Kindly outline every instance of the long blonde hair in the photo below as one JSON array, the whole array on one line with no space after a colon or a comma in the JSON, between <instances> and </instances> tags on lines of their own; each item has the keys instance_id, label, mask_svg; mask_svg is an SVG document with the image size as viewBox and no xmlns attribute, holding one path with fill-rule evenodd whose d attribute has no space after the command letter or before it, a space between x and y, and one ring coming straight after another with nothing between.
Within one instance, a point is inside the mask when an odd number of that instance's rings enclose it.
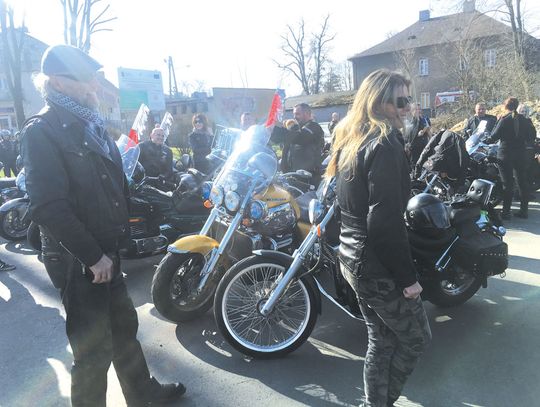
<instances>
[{"instance_id":1,"label":"long blonde hair","mask_svg":"<svg viewBox=\"0 0 540 407\"><path fill-rule=\"evenodd\" d=\"M339 122L335 129L335 136L332 148L332 155L325 176L330 178L340 172L352 169L352 176L354 176L354 168L358 151L363 144L374 137L381 138L386 137L391 131L391 125L383 113L382 108L385 103L396 103L395 97L397 89L404 86L408 88L410 84L410 80L400 73L384 69L378 69L364 79L356 95L352 106L344 119Z\"/></svg>"}]
</instances>

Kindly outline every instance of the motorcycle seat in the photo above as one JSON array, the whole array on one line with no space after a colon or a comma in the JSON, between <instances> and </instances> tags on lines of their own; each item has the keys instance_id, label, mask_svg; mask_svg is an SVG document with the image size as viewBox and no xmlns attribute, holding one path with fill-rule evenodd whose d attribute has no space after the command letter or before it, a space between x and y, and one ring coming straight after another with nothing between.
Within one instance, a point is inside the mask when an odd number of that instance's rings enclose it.
<instances>
[{"instance_id":1,"label":"motorcycle seat","mask_svg":"<svg viewBox=\"0 0 540 407\"><path fill-rule=\"evenodd\" d=\"M316 193L315 191L310 191L301 195L297 198L296 199L297 204L300 209L300 220L304 222L309 223L309 204L312 199L316 199L317 198Z\"/></svg>"},{"instance_id":2,"label":"motorcycle seat","mask_svg":"<svg viewBox=\"0 0 540 407\"><path fill-rule=\"evenodd\" d=\"M452 205L449 209L450 224L453 226L459 225L470 221L475 222L480 216L480 207L477 205L455 205L457 206Z\"/></svg>"}]
</instances>

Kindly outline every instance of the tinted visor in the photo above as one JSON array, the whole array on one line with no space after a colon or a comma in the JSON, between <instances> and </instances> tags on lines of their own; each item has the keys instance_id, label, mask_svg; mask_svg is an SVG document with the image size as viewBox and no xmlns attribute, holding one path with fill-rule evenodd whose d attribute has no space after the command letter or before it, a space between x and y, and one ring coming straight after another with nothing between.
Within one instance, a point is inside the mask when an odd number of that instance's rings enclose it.
<instances>
[{"instance_id":1,"label":"tinted visor","mask_svg":"<svg viewBox=\"0 0 540 407\"><path fill-rule=\"evenodd\" d=\"M428 224L425 226L431 227L437 229L446 229L450 227L450 223L448 211L446 207L443 203L435 203L422 207L419 212L423 213Z\"/></svg>"}]
</instances>

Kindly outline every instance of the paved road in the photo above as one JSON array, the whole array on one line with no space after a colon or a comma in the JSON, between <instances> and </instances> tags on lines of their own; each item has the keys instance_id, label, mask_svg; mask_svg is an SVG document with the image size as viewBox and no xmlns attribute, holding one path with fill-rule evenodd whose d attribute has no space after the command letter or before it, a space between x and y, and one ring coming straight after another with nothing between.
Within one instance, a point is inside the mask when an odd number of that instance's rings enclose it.
<instances>
[{"instance_id":1,"label":"paved road","mask_svg":"<svg viewBox=\"0 0 540 407\"><path fill-rule=\"evenodd\" d=\"M262 361L246 359L232 349L217 332L210 313L196 323L175 325L162 319L153 308L149 294L153 265L159 261L159 256L125 263L129 289L139 315L141 340L152 372L163 381L181 380L188 386L188 393L181 406L233 406L237 407L268 406L355 406L360 402L363 358L366 348L366 332L362 324L352 321L328 303L323 304L323 313L310 341L293 354L282 360ZM440 309L426 303L434 340L406 387L398 406L446 406L525 407L540 405L540 338L540 205L532 203L530 220L514 220L509 223L510 267L505 278L490 278L488 289L483 289L467 303L455 309ZM0 257L18 267L14 272L0 273L0 407L36 406L69 406L69 370L72 358L64 332L64 317L58 298L34 252L20 244L4 243L0 246ZM125 406L117 380L111 369L108 399L110 407Z\"/></svg>"}]
</instances>

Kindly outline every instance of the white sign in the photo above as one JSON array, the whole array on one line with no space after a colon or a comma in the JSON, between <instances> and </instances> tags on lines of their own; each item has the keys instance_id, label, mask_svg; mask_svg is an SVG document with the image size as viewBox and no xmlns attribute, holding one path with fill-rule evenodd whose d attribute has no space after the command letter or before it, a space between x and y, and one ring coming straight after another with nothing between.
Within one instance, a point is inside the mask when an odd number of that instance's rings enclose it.
<instances>
[{"instance_id":1,"label":"white sign","mask_svg":"<svg viewBox=\"0 0 540 407\"><path fill-rule=\"evenodd\" d=\"M149 70L131 69L119 67L118 70L118 79L120 95L120 105L122 110L137 110L142 103L146 104L152 111L163 111L166 109L162 78L161 72Z\"/></svg>"}]
</instances>

